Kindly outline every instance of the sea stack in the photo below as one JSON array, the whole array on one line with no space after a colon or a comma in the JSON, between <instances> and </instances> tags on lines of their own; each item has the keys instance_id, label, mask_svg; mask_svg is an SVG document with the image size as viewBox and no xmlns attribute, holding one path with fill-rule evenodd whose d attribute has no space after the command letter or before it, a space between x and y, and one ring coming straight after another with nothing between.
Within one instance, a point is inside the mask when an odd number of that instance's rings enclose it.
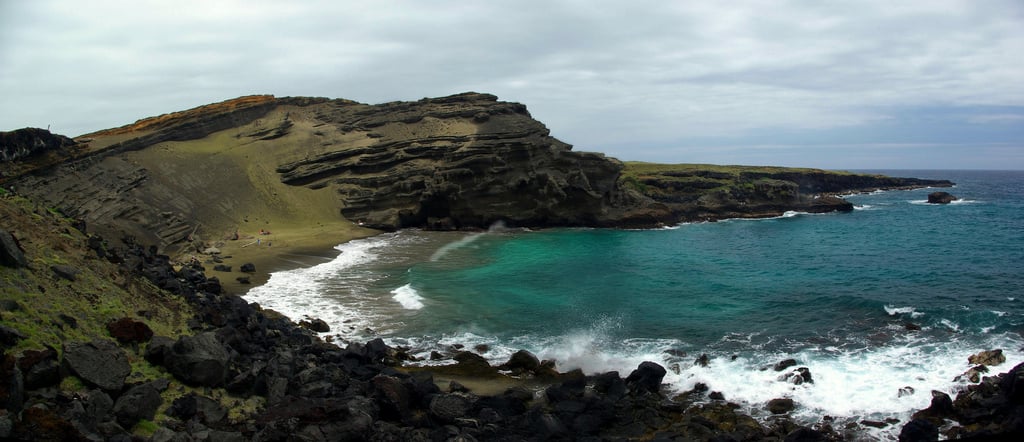
<instances>
[{"instance_id":1,"label":"sea stack","mask_svg":"<svg viewBox=\"0 0 1024 442\"><path fill-rule=\"evenodd\" d=\"M940 192L934 192L929 194L927 202L930 204L948 204L959 199L955 196L947 192L938 191Z\"/></svg>"}]
</instances>

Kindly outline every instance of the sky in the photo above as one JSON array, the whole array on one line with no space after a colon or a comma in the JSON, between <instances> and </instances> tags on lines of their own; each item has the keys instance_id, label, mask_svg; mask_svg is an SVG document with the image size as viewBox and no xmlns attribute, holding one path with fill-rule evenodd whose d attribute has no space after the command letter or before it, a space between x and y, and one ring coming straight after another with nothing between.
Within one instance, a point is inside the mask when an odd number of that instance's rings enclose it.
<instances>
[{"instance_id":1,"label":"sky","mask_svg":"<svg viewBox=\"0 0 1024 442\"><path fill-rule=\"evenodd\" d=\"M476 91L523 104L560 139L578 150L602 152L619 159L675 163L749 164L842 169L1024 169L1024 0L1005 0L579 1L259 1L128 1L0 0L0 131L39 126L71 137L145 118L250 94L344 98L372 104Z\"/></svg>"}]
</instances>

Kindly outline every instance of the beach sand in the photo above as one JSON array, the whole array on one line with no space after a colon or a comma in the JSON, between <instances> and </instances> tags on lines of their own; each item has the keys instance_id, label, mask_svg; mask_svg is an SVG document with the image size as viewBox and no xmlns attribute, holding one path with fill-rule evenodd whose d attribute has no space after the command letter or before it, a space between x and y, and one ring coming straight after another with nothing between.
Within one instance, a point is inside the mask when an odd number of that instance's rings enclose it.
<instances>
[{"instance_id":1,"label":"beach sand","mask_svg":"<svg viewBox=\"0 0 1024 442\"><path fill-rule=\"evenodd\" d=\"M265 229L270 234L260 234L260 228L251 231L239 228L239 240L223 239L206 243L218 250L219 254L183 254L178 256L178 262L186 262L193 256L200 260L208 276L214 276L219 279L226 293L243 295L251 288L264 284L272 272L308 267L329 261L337 257L339 252L335 247L345 242L378 234L375 230L359 228L346 221L305 227L291 226L282 226L273 230ZM255 266L255 272L243 273L240 267L249 262ZM213 266L221 264L231 267L231 272L215 271ZM239 282L237 278L248 278L249 284ZM215 262L214 257L219 257L221 262Z\"/></svg>"}]
</instances>

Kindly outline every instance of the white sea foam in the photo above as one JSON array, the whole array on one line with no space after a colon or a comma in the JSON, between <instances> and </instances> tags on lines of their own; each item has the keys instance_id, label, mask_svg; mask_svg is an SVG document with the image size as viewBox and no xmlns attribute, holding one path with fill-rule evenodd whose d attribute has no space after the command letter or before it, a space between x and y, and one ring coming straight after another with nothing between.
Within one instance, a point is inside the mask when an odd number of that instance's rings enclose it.
<instances>
[{"instance_id":1,"label":"white sea foam","mask_svg":"<svg viewBox=\"0 0 1024 442\"><path fill-rule=\"evenodd\" d=\"M390 291L394 294L393 299L399 303L404 308L410 310L418 310L424 308L423 300L424 298L413 288L411 284L407 284Z\"/></svg>"},{"instance_id":2,"label":"white sea foam","mask_svg":"<svg viewBox=\"0 0 1024 442\"><path fill-rule=\"evenodd\" d=\"M925 313L919 312L916 311L916 308L909 306L902 307L898 307L890 305L885 305L884 308L886 312L889 316L907 315L909 314L911 318L917 318L925 315Z\"/></svg>"},{"instance_id":3,"label":"white sea foam","mask_svg":"<svg viewBox=\"0 0 1024 442\"><path fill-rule=\"evenodd\" d=\"M946 319L942 319L940 322L943 326L952 331L956 333L962 332L961 331L961 327L956 323L950 320Z\"/></svg>"},{"instance_id":4,"label":"white sea foam","mask_svg":"<svg viewBox=\"0 0 1024 442\"><path fill-rule=\"evenodd\" d=\"M990 311L998 317L1004 317L1009 315L1010 313L1003 311L998 311L992 310L994 311Z\"/></svg>"},{"instance_id":5,"label":"white sea foam","mask_svg":"<svg viewBox=\"0 0 1024 442\"><path fill-rule=\"evenodd\" d=\"M723 393L728 400L742 404L750 415L768 419L764 404L771 399L782 397L792 398L801 405L793 417L806 424L818 422L826 415L848 422L894 418L907 422L913 412L928 407L931 400L930 390L943 391L953 396L963 385L953 379L968 368L965 358L978 348L1021 348L1019 341L1009 345L1005 336L994 337L990 342L959 343L955 342L936 343L910 338L890 346L841 351L835 348L807 350L796 354L757 352L737 356L729 354L710 354L710 363L706 367L694 364L697 354L682 356L665 353L668 349L679 348L680 342L672 340L631 340L611 351L600 332L593 335L579 332L550 340L548 345L535 349L539 357L556 360L560 371L581 367L588 374L615 370L625 377L643 361L655 361L668 369L664 381L673 392L691 391L698 382L707 385L710 390ZM777 372L768 367L781 360L792 357L810 370L814 382L797 385L779 379L785 372ZM877 438L895 439L902 424L880 430L867 429ZM1024 362L1024 351L1010 350L1013 354L1007 360ZM900 397L900 388L911 387L916 393Z\"/></svg>"},{"instance_id":6,"label":"white sea foam","mask_svg":"<svg viewBox=\"0 0 1024 442\"><path fill-rule=\"evenodd\" d=\"M316 317L328 323L332 331L327 333L344 337L357 336L367 328L382 323L370 305L370 299L360 297L358 292L344 302L324 295L349 282L343 276L353 269L378 259L380 250L396 237L394 233L365 239L355 240L335 247L340 253L338 257L328 262L309 267L271 273L266 284L251 289L243 296L247 301L259 303L262 307L272 309L294 320L306 317Z\"/></svg>"},{"instance_id":7,"label":"white sea foam","mask_svg":"<svg viewBox=\"0 0 1024 442\"><path fill-rule=\"evenodd\" d=\"M861 204L863 205L855 205L854 208L856 210L874 210L875 206L866 204Z\"/></svg>"},{"instance_id":8,"label":"white sea foam","mask_svg":"<svg viewBox=\"0 0 1024 442\"><path fill-rule=\"evenodd\" d=\"M939 204L929 203L927 199L922 200L913 200L907 201L911 204L918 205L938 206L942 206L945 204ZM978 202L975 200L958 199L948 203L952 205L969 204L973 204Z\"/></svg>"},{"instance_id":9,"label":"white sea foam","mask_svg":"<svg viewBox=\"0 0 1024 442\"><path fill-rule=\"evenodd\" d=\"M686 347L685 343L671 339L630 339L613 343L607 328L616 326L613 319L588 329L573 331L561 336L536 339L525 337L504 340L473 333L445 336L432 344L442 348L461 343L468 351L479 345L487 345L483 354L493 365L505 362L514 351L522 348L533 352L541 359L555 360L560 372L578 368L589 374L617 371L624 378L644 360L659 363L668 370L664 381L670 391L676 393L692 390L697 383L707 385L710 390L723 393L729 401L741 404L746 412L756 417L769 419L764 404L773 398L788 397L800 404L793 418L805 424L819 422L824 415L832 416L844 423L895 418L906 424L913 412L928 407L933 389L954 395L965 385L953 379L970 367L965 358L980 348L1004 348L1010 367L1024 360L1020 339L1006 335L986 336L986 340L937 342L911 335L884 347L849 349L830 347L808 350L794 354L758 351L738 355L709 353L709 363L706 367L693 363L699 355L665 351ZM787 372L777 372L769 367L786 358L795 358L801 367L809 367L814 382L797 385L779 379ZM878 439L895 439L902 424L897 424L881 430L865 429ZM900 396L900 389L913 388L914 394Z\"/></svg>"}]
</instances>

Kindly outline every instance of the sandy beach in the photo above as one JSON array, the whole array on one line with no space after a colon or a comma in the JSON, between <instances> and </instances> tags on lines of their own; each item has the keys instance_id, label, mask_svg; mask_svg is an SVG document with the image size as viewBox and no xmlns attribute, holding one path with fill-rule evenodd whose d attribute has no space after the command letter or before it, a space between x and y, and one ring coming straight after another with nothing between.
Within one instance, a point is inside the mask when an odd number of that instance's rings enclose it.
<instances>
[{"instance_id":1,"label":"sandy beach","mask_svg":"<svg viewBox=\"0 0 1024 442\"><path fill-rule=\"evenodd\" d=\"M230 294L243 295L248 289L265 283L272 272L311 266L331 260L338 256L337 245L356 239L377 235L379 231L361 228L346 221L305 227L280 225L272 230L268 228L238 229L238 240L232 239L233 235L225 235L225 238L205 242L219 253L203 254L182 254L176 257L177 262L187 262L193 256L201 262L208 274L219 278L225 291ZM255 272L242 272L240 267L249 262L255 266ZM219 264L230 266L231 272L216 271L213 267ZM249 284L239 282L238 278L248 278Z\"/></svg>"}]
</instances>

